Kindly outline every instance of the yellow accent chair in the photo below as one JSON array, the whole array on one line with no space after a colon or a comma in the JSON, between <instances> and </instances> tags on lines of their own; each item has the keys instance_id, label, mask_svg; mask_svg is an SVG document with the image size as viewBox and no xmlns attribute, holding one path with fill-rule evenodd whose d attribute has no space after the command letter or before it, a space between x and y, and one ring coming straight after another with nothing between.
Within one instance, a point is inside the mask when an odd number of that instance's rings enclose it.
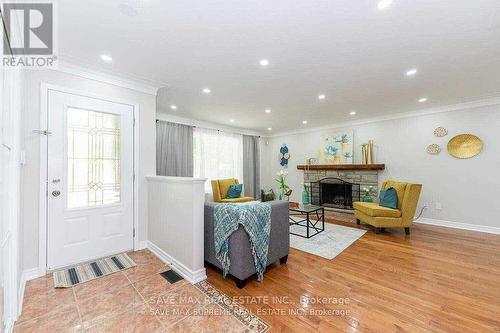
<instances>
[{"instance_id":1,"label":"yellow accent chair","mask_svg":"<svg viewBox=\"0 0 500 333\"><path fill-rule=\"evenodd\" d=\"M395 209L379 206L379 203L363 202L353 202L354 211L358 225L361 221L376 227L375 232L385 231L386 228L404 227L406 235L409 235L420 194L423 185L388 180L381 185L383 190L393 187L397 191L398 202L397 209Z\"/></svg>"},{"instance_id":2,"label":"yellow accent chair","mask_svg":"<svg viewBox=\"0 0 500 333\"><path fill-rule=\"evenodd\" d=\"M244 196L237 198L226 198L228 190L231 185L235 185L239 183L237 179L232 178L228 179L211 180L213 195L214 202L237 203L253 201L256 199L252 197L244 197Z\"/></svg>"}]
</instances>

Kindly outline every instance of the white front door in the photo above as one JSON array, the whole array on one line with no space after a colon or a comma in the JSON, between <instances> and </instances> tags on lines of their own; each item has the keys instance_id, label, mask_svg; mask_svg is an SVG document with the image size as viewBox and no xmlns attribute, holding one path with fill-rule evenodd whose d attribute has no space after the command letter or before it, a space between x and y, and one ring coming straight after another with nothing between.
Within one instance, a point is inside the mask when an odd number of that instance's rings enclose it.
<instances>
[{"instance_id":1,"label":"white front door","mask_svg":"<svg viewBox=\"0 0 500 333\"><path fill-rule=\"evenodd\" d=\"M47 269L51 270L70 265L133 249L133 106L53 90L49 90L47 99L48 107L48 129L51 133L48 137L47 193L48 197L47 236Z\"/></svg>"}]
</instances>

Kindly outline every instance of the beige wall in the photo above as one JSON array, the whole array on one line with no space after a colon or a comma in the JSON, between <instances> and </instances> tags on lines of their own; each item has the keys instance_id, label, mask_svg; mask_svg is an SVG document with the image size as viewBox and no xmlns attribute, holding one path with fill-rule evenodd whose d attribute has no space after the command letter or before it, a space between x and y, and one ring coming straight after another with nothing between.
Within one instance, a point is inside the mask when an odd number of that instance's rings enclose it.
<instances>
[{"instance_id":1,"label":"beige wall","mask_svg":"<svg viewBox=\"0 0 500 333\"><path fill-rule=\"evenodd\" d=\"M148 219L147 186L145 175L155 175L155 157L156 153L155 130L156 96L117 86L92 80L61 72L49 70L32 70L26 71L25 84L25 92L22 119L24 132L23 139L23 144L26 155L26 163L22 169L21 198L23 234L22 239L23 268L26 269L38 267L39 245L39 195L40 173L40 136L32 133L33 129L40 129L40 86L42 82L66 88L90 93L96 95L109 97L110 99L123 100L139 105L138 121L139 125L139 149L138 155L139 165L136 175L138 177L139 205L138 211L139 217L139 230L137 230L140 242L147 239L147 223Z\"/></svg>"},{"instance_id":2,"label":"beige wall","mask_svg":"<svg viewBox=\"0 0 500 333\"><path fill-rule=\"evenodd\" d=\"M303 172L296 169L296 164L304 164L307 157L317 157L322 133L338 133L344 130L354 130L354 153L355 163L360 163L360 144L374 138L376 149L376 163L386 163L386 169L379 174L379 182L391 179L422 183L423 187L419 208L426 202L429 206L422 216L431 219L483 226L500 227L500 208L496 194L500 192L499 168L500 164L500 105L495 105L441 113L375 122L343 128L324 130L266 138L262 139L262 188L272 187L277 191L276 174L280 169L278 158L279 149L284 142L288 145L291 156L288 169L289 173L288 180L294 192L291 199L299 201L301 197L303 177ZM484 148L481 154L471 159L460 160L450 156L446 150L448 140L460 133L474 133L483 140ZM435 157L426 153L426 146L434 142L441 146L442 152ZM433 135L433 130L440 125L446 127L449 133L445 138L438 138ZM441 203L442 209L436 209L436 203Z\"/></svg>"}]
</instances>

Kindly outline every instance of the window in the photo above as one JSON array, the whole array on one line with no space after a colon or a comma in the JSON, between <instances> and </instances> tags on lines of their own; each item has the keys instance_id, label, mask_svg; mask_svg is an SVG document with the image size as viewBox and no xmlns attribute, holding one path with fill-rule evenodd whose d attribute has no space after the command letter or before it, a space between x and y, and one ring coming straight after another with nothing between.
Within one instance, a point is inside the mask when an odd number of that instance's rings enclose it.
<instances>
[{"instance_id":1,"label":"window","mask_svg":"<svg viewBox=\"0 0 500 333\"><path fill-rule=\"evenodd\" d=\"M243 162L242 146L243 139L242 135L232 134L210 129L194 128L194 140L193 148L194 156L194 177L213 179L236 178L241 182L243 177ZM205 192L211 193L211 186L208 180L205 185Z\"/></svg>"},{"instance_id":2,"label":"window","mask_svg":"<svg viewBox=\"0 0 500 333\"><path fill-rule=\"evenodd\" d=\"M72 108L68 108L67 117L67 157L68 179L68 208L72 208L111 204L120 202L120 187L121 183L120 172L120 116L118 115Z\"/></svg>"}]
</instances>

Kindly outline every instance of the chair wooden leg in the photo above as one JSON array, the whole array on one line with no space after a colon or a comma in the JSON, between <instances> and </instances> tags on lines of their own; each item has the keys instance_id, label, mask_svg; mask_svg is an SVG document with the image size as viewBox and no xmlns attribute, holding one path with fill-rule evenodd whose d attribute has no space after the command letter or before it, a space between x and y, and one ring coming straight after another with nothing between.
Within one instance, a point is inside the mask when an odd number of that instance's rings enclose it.
<instances>
[{"instance_id":1,"label":"chair wooden leg","mask_svg":"<svg viewBox=\"0 0 500 333\"><path fill-rule=\"evenodd\" d=\"M240 280L242 279L235 278L237 287L240 289L244 288L244 287L246 283L246 281L244 280Z\"/></svg>"},{"instance_id":2,"label":"chair wooden leg","mask_svg":"<svg viewBox=\"0 0 500 333\"><path fill-rule=\"evenodd\" d=\"M362 222L358 219L356 219L356 224L359 225L360 225L360 222Z\"/></svg>"},{"instance_id":3,"label":"chair wooden leg","mask_svg":"<svg viewBox=\"0 0 500 333\"><path fill-rule=\"evenodd\" d=\"M408 227L403 228L405 229L405 233L406 235L410 235L410 228Z\"/></svg>"}]
</instances>

